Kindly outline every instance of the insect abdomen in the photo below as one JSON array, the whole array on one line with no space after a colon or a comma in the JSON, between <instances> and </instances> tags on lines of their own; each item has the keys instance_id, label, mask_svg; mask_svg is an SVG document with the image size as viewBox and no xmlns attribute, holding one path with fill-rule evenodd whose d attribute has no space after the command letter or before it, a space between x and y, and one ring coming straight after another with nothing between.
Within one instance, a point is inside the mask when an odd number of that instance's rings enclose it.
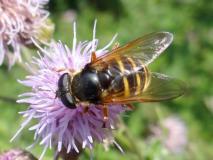
<instances>
[{"instance_id":1,"label":"insect abdomen","mask_svg":"<svg viewBox=\"0 0 213 160\"><path fill-rule=\"evenodd\" d=\"M142 92L145 90L149 82L149 72L147 68L143 65L139 59L136 59L128 57L117 57L119 58L115 58L112 63L113 64L111 68L109 64L108 70L114 77L114 78L111 84L111 87L110 92L114 94L112 95L116 97L118 96L127 97L140 94Z\"/></svg>"}]
</instances>

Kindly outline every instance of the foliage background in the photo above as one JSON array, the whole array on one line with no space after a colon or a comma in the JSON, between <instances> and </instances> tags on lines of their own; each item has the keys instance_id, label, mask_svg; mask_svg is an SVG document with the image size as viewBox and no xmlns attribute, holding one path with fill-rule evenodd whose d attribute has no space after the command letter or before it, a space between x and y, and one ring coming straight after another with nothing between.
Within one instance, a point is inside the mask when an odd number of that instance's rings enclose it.
<instances>
[{"instance_id":1,"label":"foliage background","mask_svg":"<svg viewBox=\"0 0 213 160\"><path fill-rule=\"evenodd\" d=\"M109 160L109 159L138 160L144 159L151 160L163 159L166 160L192 159L197 160L210 160L213 156L213 86L212 82L213 78L213 27L212 14L213 4L206 0L135 0L131 1L125 0L110 0L106 1L100 0L51 0L49 6L51 13L51 17L56 26L55 39L64 42L71 47L72 45L72 20L76 18L77 24L77 32L78 40L92 39L92 30L94 19L98 19L97 30L97 36L100 41L100 47L107 43L115 33L119 34L117 39L121 45L137 37L150 32L159 31L168 31L174 33L174 41L170 47L150 66L152 70L170 75L186 81L189 86L189 91L185 96L172 101L160 103L146 104L136 104L136 110L123 114L123 119L127 128L124 132L121 128L116 132L118 140L125 151L125 155L122 155L115 147L111 147L109 151L105 152L101 146L97 145L95 152L94 159ZM20 93L27 90L15 80L19 79L23 79L26 74L21 67L17 65L8 72L7 65L0 66L0 106L1 110L0 123L0 152L11 147L25 147L32 142L32 134L25 130L23 135L15 142L9 143L10 139L16 131L21 123L22 119L17 112L26 109L27 106L15 104L14 101ZM183 153L174 155L165 152L162 145L155 143L146 146L146 141L150 124L155 124L166 117L171 115L177 115L185 122L188 132L188 144ZM32 152L39 157L42 147L37 147ZM88 151L81 156L81 160L89 159ZM52 159L52 154L50 150L45 157L46 160Z\"/></svg>"}]
</instances>

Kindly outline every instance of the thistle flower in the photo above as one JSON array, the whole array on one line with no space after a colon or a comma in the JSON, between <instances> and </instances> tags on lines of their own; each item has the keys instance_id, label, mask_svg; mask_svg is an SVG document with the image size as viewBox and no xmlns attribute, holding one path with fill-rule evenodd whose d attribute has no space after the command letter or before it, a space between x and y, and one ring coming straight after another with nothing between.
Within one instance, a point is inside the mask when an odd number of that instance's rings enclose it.
<instances>
[{"instance_id":1,"label":"thistle flower","mask_svg":"<svg viewBox=\"0 0 213 160\"><path fill-rule=\"evenodd\" d=\"M24 150L20 149L11 149L5 152L0 155L0 160L37 160L37 158L36 158L30 153Z\"/></svg>"},{"instance_id":2,"label":"thistle flower","mask_svg":"<svg viewBox=\"0 0 213 160\"><path fill-rule=\"evenodd\" d=\"M62 18L65 22L72 23L76 20L77 14L74 10L67 10L67 11L63 13Z\"/></svg>"},{"instance_id":3,"label":"thistle flower","mask_svg":"<svg viewBox=\"0 0 213 160\"><path fill-rule=\"evenodd\" d=\"M53 26L48 18L49 13L43 7L49 0L1 0L0 3L0 60L0 65L3 63L4 59L7 59L10 68L17 60L21 61L21 46L25 46L32 45L31 37L45 41L50 38L50 36L53 30Z\"/></svg>"},{"instance_id":4,"label":"thistle flower","mask_svg":"<svg viewBox=\"0 0 213 160\"><path fill-rule=\"evenodd\" d=\"M170 153L178 153L182 152L187 144L187 129L183 121L179 118L175 116L171 116L163 120L162 119L161 126L153 126L152 125L151 130L155 138L159 139L166 148Z\"/></svg>"},{"instance_id":5,"label":"thistle flower","mask_svg":"<svg viewBox=\"0 0 213 160\"><path fill-rule=\"evenodd\" d=\"M120 105L112 105L108 106L109 110L109 119L106 125L106 128L103 128L104 121L101 107L93 104L89 104L89 108L87 112L84 111L84 107L79 104L76 109L66 108L59 98L56 98L56 92L58 88L58 82L59 78L65 71L58 71L64 68L68 70L72 70L74 72L81 70L86 64L90 62L92 52L95 51L98 57L108 52L107 48L113 43L115 36L113 38L111 42L103 48L97 50L98 41L95 37L96 22L95 24L93 34L93 40L76 43L76 28L74 24L74 31L73 46L72 50L60 42L52 42L48 48L43 49L39 46L41 53L39 53L40 57L33 60L32 64L28 64L28 68L32 71L32 75L27 76L25 80L19 82L32 89L31 91L20 95L20 99L17 103L25 103L29 104L29 108L25 111L20 113L27 119L22 124L16 135L12 139L12 140L29 124L31 120L36 119L38 123L28 129L34 131L34 137L35 143L40 142L40 144L44 146L44 150L40 158L41 159L48 148L56 147L59 154L63 147L66 148L68 154L71 150L75 150L78 153L85 148L93 149L94 141L101 143L104 143L106 139L113 139L112 129L116 126L118 115L125 109Z\"/></svg>"}]
</instances>

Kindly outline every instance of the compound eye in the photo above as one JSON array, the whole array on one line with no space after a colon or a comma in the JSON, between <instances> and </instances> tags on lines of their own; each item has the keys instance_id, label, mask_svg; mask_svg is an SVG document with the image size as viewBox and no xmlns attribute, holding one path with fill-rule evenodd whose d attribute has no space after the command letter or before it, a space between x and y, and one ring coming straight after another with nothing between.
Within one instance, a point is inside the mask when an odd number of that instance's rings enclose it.
<instances>
[{"instance_id":1,"label":"compound eye","mask_svg":"<svg viewBox=\"0 0 213 160\"><path fill-rule=\"evenodd\" d=\"M67 107L71 109L75 109L76 107L75 103L74 102L73 96L68 92L62 95L60 96L62 97L60 97L63 104Z\"/></svg>"},{"instance_id":2,"label":"compound eye","mask_svg":"<svg viewBox=\"0 0 213 160\"><path fill-rule=\"evenodd\" d=\"M64 105L68 108L74 109L76 108L74 99L70 92L70 88L69 90L70 84L70 75L67 73L65 73L61 75L58 81L58 90L56 94L58 94L58 96Z\"/></svg>"},{"instance_id":3,"label":"compound eye","mask_svg":"<svg viewBox=\"0 0 213 160\"><path fill-rule=\"evenodd\" d=\"M58 81L58 88L62 90L67 90L68 89L68 85L70 80L70 77L68 73L64 73L63 76L62 74Z\"/></svg>"}]
</instances>

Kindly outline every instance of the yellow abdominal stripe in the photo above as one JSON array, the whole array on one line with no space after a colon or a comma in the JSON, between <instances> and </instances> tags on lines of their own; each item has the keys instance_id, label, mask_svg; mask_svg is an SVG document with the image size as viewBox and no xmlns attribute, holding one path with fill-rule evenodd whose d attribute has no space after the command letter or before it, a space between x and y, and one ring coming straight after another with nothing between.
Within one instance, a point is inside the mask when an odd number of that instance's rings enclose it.
<instances>
[{"instance_id":1,"label":"yellow abdominal stripe","mask_svg":"<svg viewBox=\"0 0 213 160\"><path fill-rule=\"evenodd\" d=\"M136 81L137 83L136 88L135 95L139 94L141 91L141 79L139 73L137 73L136 76ZM133 67L133 69L137 67L135 63L132 58L128 58L129 61Z\"/></svg>"},{"instance_id":2,"label":"yellow abdominal stripe","mask_svg":"<svg viewBox=\"0 0 213 160\"><path fill-rule=\"evenodd\" d=\"M124 96L127 97L130 95L129 84L126 76L123 77L124 87ZM119 68L122 74L123 73L125 72L125 70L124 66L120 58L118 58L116 59L119 66Z\"/></svg>"}]
</instances>

